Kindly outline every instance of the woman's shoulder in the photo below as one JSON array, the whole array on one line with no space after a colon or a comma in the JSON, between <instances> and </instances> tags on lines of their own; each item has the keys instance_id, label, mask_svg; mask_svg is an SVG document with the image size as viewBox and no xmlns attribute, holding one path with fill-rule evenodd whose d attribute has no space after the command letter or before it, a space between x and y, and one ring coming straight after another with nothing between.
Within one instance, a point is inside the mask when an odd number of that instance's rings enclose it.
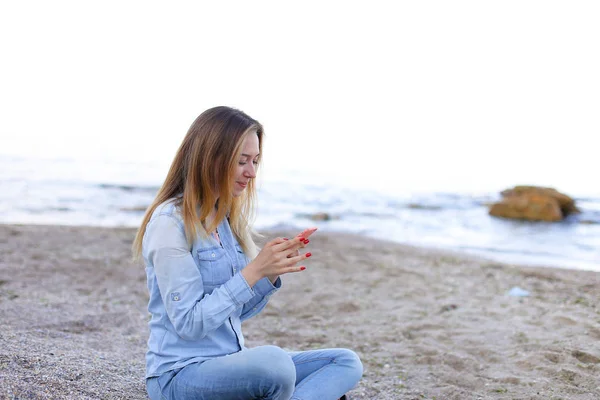
<instances>
[{"instance_id":1,"label":"woman's shoulder","mask_svg":"<svg viewBox=\"0 0 600 400\"><path fill-rule=\"evenodd\" d=\"M160 216L167 216L172 217L180 221L182 220L181 211L179 203L178 198L172 198L159 204L152 213L151 220L158 218Z\"/></svg>"}]
</instances>

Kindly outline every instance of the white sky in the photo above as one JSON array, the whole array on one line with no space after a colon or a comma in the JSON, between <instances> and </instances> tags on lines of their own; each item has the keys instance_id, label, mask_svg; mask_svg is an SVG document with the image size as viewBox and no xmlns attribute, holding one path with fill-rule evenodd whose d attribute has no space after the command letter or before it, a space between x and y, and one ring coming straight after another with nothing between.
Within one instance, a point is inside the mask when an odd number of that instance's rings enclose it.
<instances>
[{"instance_id":1,"label":"white sky","mask_svg":"<svg viewBox=\"0 0 600 400\"><path fill-rule=\"evenodd\" d=\"M313 177L334 176L345 182L379 179L392 186L416 188L490 187L499 189L518 183L553 185L560 189L600 193L596 177L599 168L597 139L600 130L600 2L534 1L351 2L317 1L192 2L118 1L89 2L80 1L25 1L0 3L0 116L1 153L55 157L82 157L153 161L168 165L187 128L200 112L215 105L228 105L240 108L263 123L268 137L265 150L267 176L283 176L294 169Z\"/></svg>"}]
</instances>

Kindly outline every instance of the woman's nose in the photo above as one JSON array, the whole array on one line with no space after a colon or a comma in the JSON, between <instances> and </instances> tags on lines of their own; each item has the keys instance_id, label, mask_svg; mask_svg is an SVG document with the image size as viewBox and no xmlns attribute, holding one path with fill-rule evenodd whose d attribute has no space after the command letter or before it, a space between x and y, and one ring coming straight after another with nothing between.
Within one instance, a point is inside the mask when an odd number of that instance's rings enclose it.
<instances>
[{"instance_id":1,"label":"woman's nose","mask_svg":"<svg viewBox=\"0 0 600 400\"><path fill-rule=\"evenodd\" d=\"M256 176L256 172L255 167L253 163L248 163L248 168L246 168L245 173L246 177L249 178L255 178Z\"/></svg>"}]
</instances>

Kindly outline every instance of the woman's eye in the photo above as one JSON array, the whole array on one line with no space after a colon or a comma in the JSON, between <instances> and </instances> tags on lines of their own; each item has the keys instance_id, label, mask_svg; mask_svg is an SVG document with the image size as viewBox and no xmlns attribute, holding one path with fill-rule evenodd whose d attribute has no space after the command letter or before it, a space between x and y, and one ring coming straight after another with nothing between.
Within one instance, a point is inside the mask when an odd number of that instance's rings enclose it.
<instances>
[{"instance_id":1,"label":"woman's eye","mask_svg":"<svg viewBox=\"0 0 600 400\"><path fill-rule=\"evenodd\" d=\"M258 161L253 161L253 164L257 166L259 163Z\"/></svg>"},{"instance_id":2,"label":"woman's eye","mask_svg":"<svg viewBox=\"0 0 600 400\"><path fill-rule=\"evenodd\" d=\"M242 166L248 164L245 162L240 161L239 164L240 165Z\"/></svg>"}]
</instances>

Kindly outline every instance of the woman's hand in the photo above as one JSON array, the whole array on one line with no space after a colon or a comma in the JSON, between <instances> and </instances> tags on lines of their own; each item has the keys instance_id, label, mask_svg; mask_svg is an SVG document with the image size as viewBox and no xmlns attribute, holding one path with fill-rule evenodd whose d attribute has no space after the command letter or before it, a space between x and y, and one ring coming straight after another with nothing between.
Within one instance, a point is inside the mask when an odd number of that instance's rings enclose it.
<instances>
[{"instance_id":1,"label":"woman's hand","mask_svg":"<svg viewBox=\"0 0 600 400\"><path fill-rule=\"evenodd\" d=\"M300 262L311 256L312 253L300 254L298 249L303 248L307 245L308 240L301 234L290 240L283 238L277 238L267 243L253 261L245 268L241 272L244 277L250 286L254 286L261 278L268 277L274 283L278 276L283 274L302 271L306 267L296 265Z\"/></svg>"}]
</instances>

